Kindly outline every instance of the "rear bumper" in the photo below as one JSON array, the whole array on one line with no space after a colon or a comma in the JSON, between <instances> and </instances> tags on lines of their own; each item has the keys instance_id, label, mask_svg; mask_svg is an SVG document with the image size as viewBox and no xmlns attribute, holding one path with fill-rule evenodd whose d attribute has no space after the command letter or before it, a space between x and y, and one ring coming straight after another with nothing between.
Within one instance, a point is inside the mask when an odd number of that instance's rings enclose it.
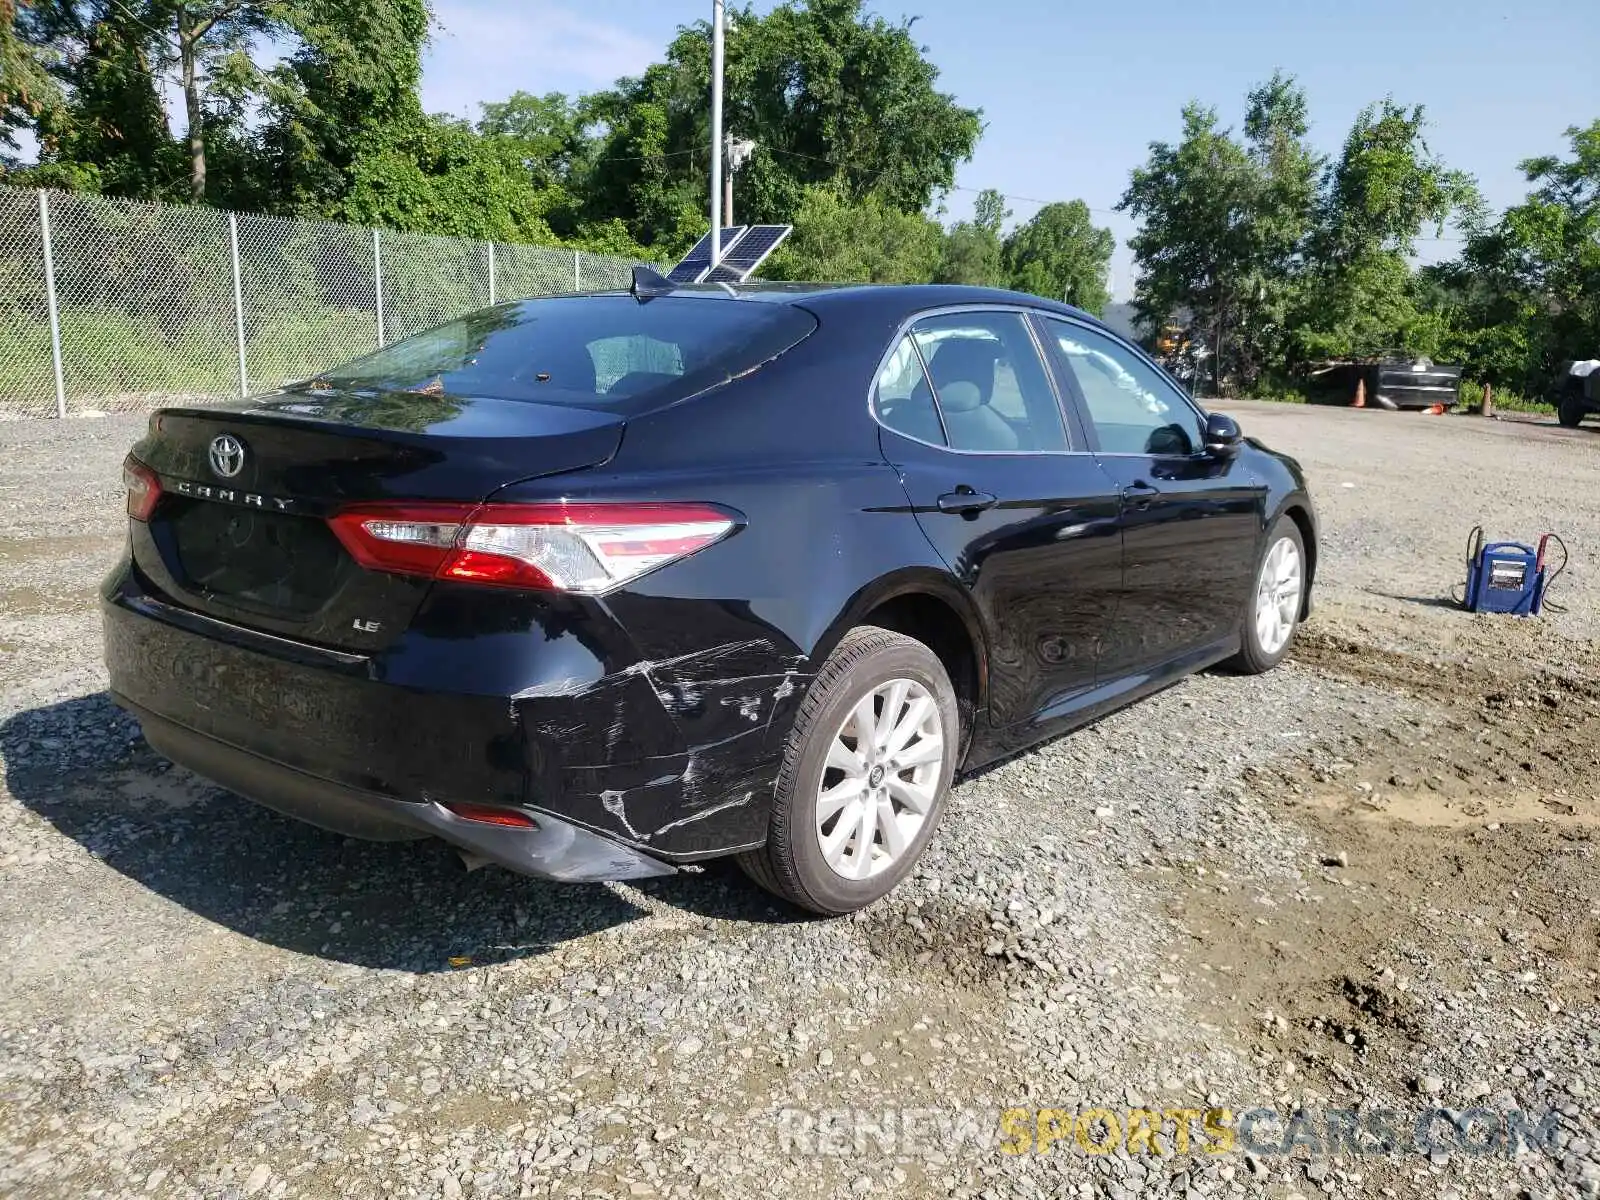
<instances>
[{"instance_id":1,"label":"rear bumper","mask_svg":"<svg viewBox=\"0 0 1600 1200\"><path fill-rule=\"evenodd\" d=\"M533 829L510 828L462 819L437 802L403 801L344 786L243 751L155 715L114 692L111 697L139 720L146 740L158 753L244 798L334 832L371 840L408 840L434 835L462 850L529 876L567 882L637 879L675 874L674 866L538 810L527 810L538 826Z\"/></svg>"},{"instance_id":2,"label":"rear bumper","mask_svg":"<svg viewBox=\"0 0 1600 1200\"><path fill-rule=\"evenodd\" d=\"M198 773L263 804L353 836L383 838L434 835L517 870L557 878L591 878L603 862L609 878L632 878L759 845L765 838L778 755L804 685L769 643L755 639L665 661L641 663L580 611L544 613L522 598L438 596L431 604L456 606L448 621L424 611L395 644L371 656L336 652L222 622L167 602L125 560L102 589L106 663L113 695L142 721L152 746ZM517 808L541 822L540 834L461 820L445 806L462 803ZM529 606L516 612L490 608L514 601Z\"/></svg>"}]
</instances>

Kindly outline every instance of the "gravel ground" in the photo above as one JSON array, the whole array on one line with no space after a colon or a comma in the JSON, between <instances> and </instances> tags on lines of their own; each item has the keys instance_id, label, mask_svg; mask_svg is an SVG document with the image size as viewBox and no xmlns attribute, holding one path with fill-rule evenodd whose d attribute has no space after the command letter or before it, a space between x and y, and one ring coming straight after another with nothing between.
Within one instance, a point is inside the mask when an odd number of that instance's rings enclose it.
<instances>
[{"instance_id":1,"label":"gravel ground","mask_svg":"<svg viewBox=\"0 0 1600 1200\"><path fill-rule=\"evenodd\" d=\"M117 463L143 421L125 417L0 425L0 1194L16 1196L1113 1196L1593 1196L1600 1192L1600 762L1599 432L1534 424L1237 404L1245 430L1302 458L1324 523L1317 612L1293 661L1257 680L1210 673L962 784L919 874L880 905L845 922L800 921L723 867L652 884L556 887L491 869L467 875L442 845L351 843L248 805L157 759L104 696L93 591L123 539ZM1445 604L1470 526L1513 538L1557 528L1575 554L1556 594L1569 608L1538 623L1464 616ZM1471 1156L1438 1125L1433 1153L1312 1144L1329 1110L1395 1111L1404 1142L1419 1111L1502 1113L1551 1114L1544 1149ZM1036 1134L1081 1111L1275 1109L1253 1152L1176 1145L1173 1118L1152 1145L1090 1155L1070 1133L1043 1154Z\"/></svg>"}]
</instances>

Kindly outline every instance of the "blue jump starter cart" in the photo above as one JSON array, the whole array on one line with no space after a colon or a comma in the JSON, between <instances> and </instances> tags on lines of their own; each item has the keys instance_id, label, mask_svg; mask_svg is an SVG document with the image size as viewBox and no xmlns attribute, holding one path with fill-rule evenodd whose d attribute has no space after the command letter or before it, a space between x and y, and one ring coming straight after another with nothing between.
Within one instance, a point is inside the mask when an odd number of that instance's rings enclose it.
<instances>
[{"instance_id":1,"label":"blue jump starter cart","mask_svg":"<svg viewBox=\"0 0 1600 1200\"><path fill-rule=\"evenodd\" d=\"M1547 533L1541 537L1536 548L1521 543L1506 541L1486 543L1483 529L1480 525L1469 535L1466 588L1463 607L1472 612L1493 612L1524 616L1539 615L1548 586L1565 566L1565 547L1555 535ZM1553 539L1563 551L1563 562L1552 575L1547 575L1546 549Z\"/></svg>"}]
</instances>

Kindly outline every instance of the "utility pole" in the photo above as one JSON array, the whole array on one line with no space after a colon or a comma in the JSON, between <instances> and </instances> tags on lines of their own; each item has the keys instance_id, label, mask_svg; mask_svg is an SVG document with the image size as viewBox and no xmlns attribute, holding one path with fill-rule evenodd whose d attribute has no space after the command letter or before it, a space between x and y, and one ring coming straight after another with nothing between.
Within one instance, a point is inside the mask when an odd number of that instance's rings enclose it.
<instances>
[{"instance_id":1,"label":"utility pole","mask_svg":"<svg viewBox=\"0 0 1600 1200\"><path fill-rule=\"evenodd\" d=\"M713 270L720 263L722 250L720 233L723 223L723 183L722 174L724 38L725 8L724 0L713 0L712 38L711 153L710 175L711 223L710 263Z\"/></svg>"}]
</instances>

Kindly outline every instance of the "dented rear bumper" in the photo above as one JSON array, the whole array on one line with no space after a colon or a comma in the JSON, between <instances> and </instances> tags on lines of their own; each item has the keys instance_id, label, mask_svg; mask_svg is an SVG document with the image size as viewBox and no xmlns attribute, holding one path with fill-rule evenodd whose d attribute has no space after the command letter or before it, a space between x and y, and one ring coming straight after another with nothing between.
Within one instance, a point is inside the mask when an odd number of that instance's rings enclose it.
<instances>
[{"instance_id":1,"label":"dented rear bumper","mask_svg":"<svg viewBox=\"0 0 1600 1200\"><path fill-rule=\"evenodd\" d=\"M434 835L466 853L535 877L567 882L641 879L674 874L677 868L634 848L576 826L542 811L506 807L527 817L528 827L506 827L463 818L438 802L399 800L331 782L227 745L145 711L114 693L114 698L138 718L148 743L158 752L235 793L280 812L337 833L372 840L406 840Z\"/></svg>"},{"instance_id":2,"label":"dented rear bumper","mask_svg":"<svg viewBox=\"0 0 1600 1200\"><path fill-rule=\"evenodd\" d=\"M618 626L578 607L532 606L526 597L472 597L470 630L462 630L463 607L441 588L395 644L371 657L332 651L204 616L168 603L126 561L107 581L102 594L108 668L113 695L139 717L154 748L238 793L322 825L362 837L437 836L517 870L559 878L633 878L764 842L779 755L809 674L805 660L761 636L729 637L706 650L646 659ZM465 825L442 807L450 802L503 806L545 817L541 828L568 831L539 839L519 830ZM553 836L580 858L576 876L540 867L537 856L558 850Z\"/></svg>"}]
</instances>

